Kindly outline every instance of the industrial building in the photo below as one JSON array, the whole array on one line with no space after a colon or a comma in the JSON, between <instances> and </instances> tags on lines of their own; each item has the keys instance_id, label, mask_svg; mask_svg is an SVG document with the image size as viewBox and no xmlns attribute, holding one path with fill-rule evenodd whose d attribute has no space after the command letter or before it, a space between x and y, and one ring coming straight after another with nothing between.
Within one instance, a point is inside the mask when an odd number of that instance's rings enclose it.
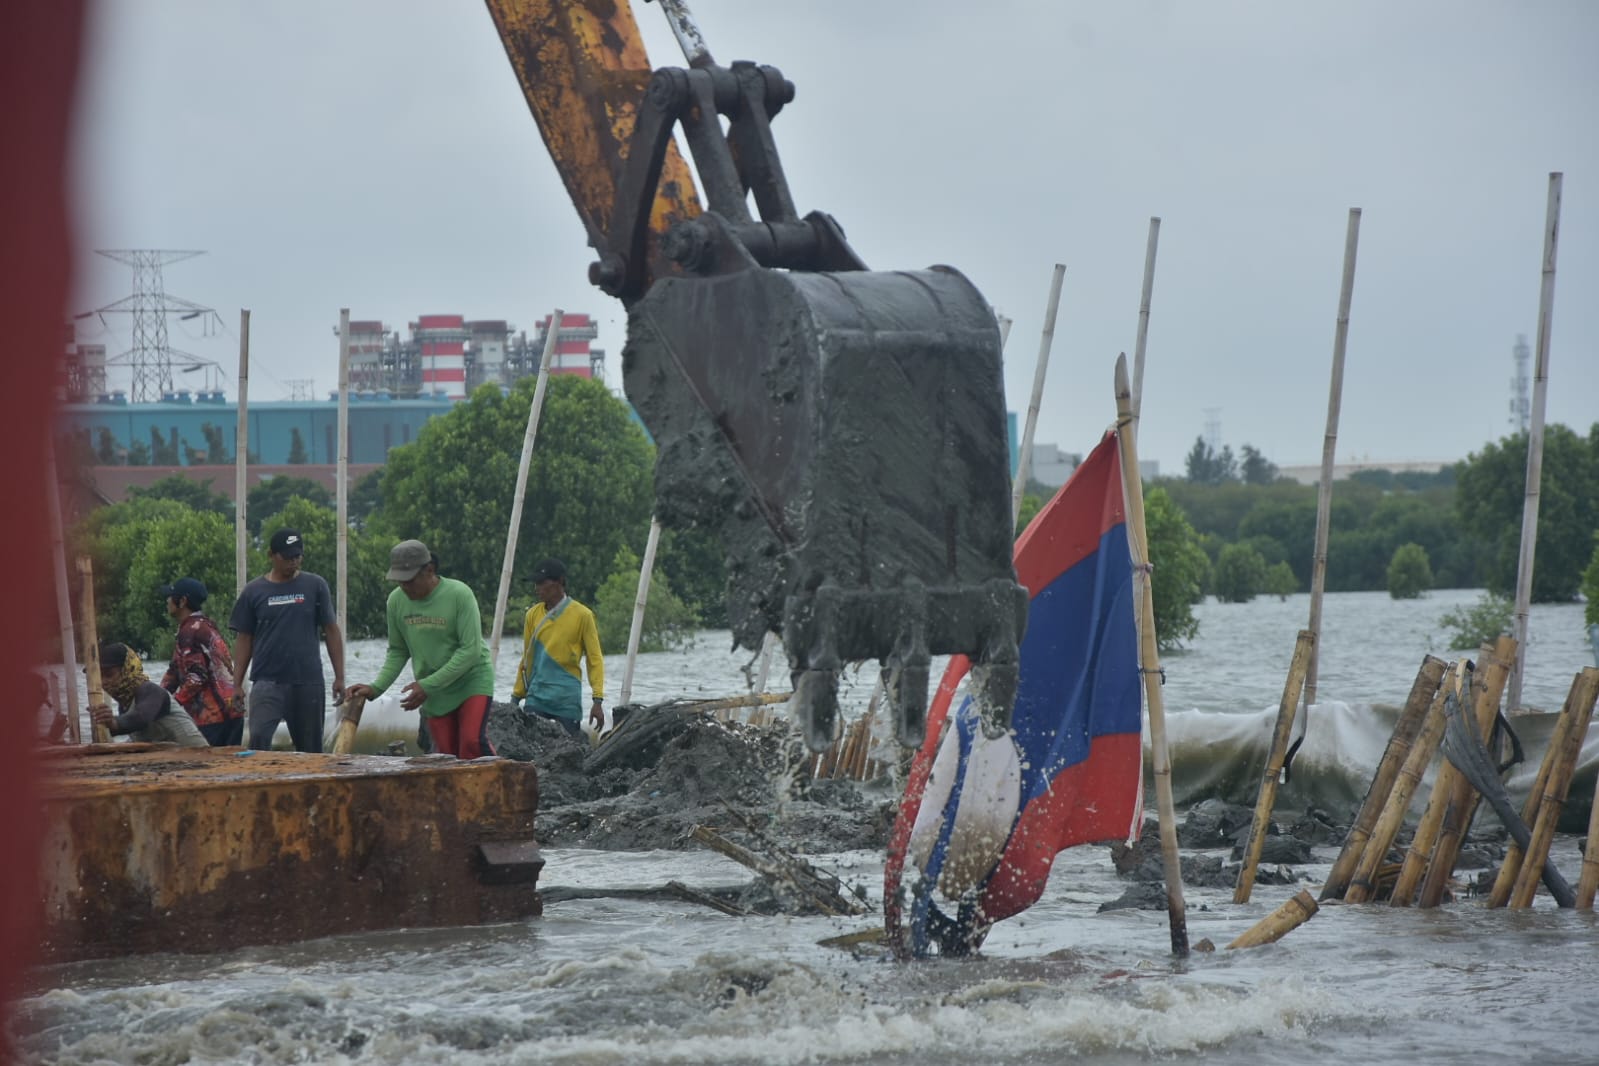
<instances>
[{"instance_id":1,"label":"industrial building","mask_svg":"<svg viewBox=\"0 0 1599 1066\"><path fill-rule=\"evenodd\" d=\"M443 413L482 384L493 383L508 390L518 379L537 373L550 321L548 314L529 331L515 331L506 320L468 320L463 315L419 315L404 336L376 319L350 322L349 458L352 463L384 463L389 449L413 440L429 417ZM130 403L126 390L108 389L105 345L77 344L69 326L57 387L61 435L75 439L78 453L98 465L194 466L229 461L237 454L237 405L219 389L163 391L156 402ZM247 444L252 463L328 465L337 461L337 391L324 400L305 398L249 402ZM566 314L554 343L551 372L603 378L604 351L590 347L598 332L590 315Z\"/></svg>"}]
</instances>

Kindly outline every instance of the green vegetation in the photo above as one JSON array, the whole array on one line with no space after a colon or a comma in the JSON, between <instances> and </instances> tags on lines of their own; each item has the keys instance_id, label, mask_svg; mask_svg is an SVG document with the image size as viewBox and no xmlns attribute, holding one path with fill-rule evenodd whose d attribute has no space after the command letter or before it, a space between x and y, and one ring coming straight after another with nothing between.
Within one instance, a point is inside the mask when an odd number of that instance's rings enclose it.
<instances>
[{"instance_id":1,"label":"green vegetation","mask_svg":"<svg viewBox=\"0 0 1599 1066\"><path fill-rule=\"evenodd\" d=\"M601 586L594 601L594 610L602 647L608 656L619 656L625 653L635 607L641 558L625 547L618 551L610 575ZM652 575L640 639L639 652L652 652L672 650L688 646L699 623L695 612L673 593L666 574L657 569Z\"/></svg>"},{"instance_id":2,"label":"green vegetation","mask_svg":"<svg viewBox=\"0 0 1599 1066\"><path fill-rule=\"evenodd\" d=\"M1511 631L1515 604L1511 600L1490 591L1484 593L1474 605L1446 612L1439 620L1439 624L1448 630L1449 648L1453 650L1475 649L1483 644Z\"/></svg>"},{"instance_id":3,"label":"green vegetation","mask_svg":"<svg viewBox=\"0 0 1599 1066\"><path fill-rule=\"evenodd\" d=\"M1213 573L1213 592L1222 603L1247 603L1266 588L1267 563L1263 555L1250 544L1227 544L1219 554Z\"/></svg>"},{"instance_id":4,"label":"green vegetation","mask_svg":"<svg viewBox=\"0 0 1599 1066\"><path fill-rule=\"evenodd\" d=\"M1198 623L1191 608L1202 599L1210 564L1193 527L1163 488L1145 488L1145 525L1149 556L1152 566L1151 591L1159 651L1173 651L1198 634Z\"/></svg>"},{"instance_id":5,"label":"green vegetation","mask_svg":"<svg viewBox=\"0 0 1599 1066\"><path fill-rule=\"evenodd\" d=\"M1387 589L1396 598L1419 595L1432 588L1485 587L1499 595L1442 619L1457 647L1471 648L1508 627L1520 523L1526 440L1517 435L1491 444L1451 469L1431 476L1370 471L1336 485L1329 520L1328 591ZM520 448L535 380L527 379L508 396L489 386L428 424L414 442L392 449L386 467L352 487L348 626L353 637L382 635L388 549L397 541L416 536L440 554L442 571L475 589L485 618L492 617ZM550 382L527 488L508 622L515 631L531 598L528 574L539 560L553 555L567 561L571 594L609 616L607 646L623 647L652 506L653 448L621 402L596 381L561 375ZM1234 603L1263 594L1286 596L1309 586L1316 515L1316 489L1277 477L1275 464L1246 444L1239 459L1198 442L1190 458L1190 478L1160 480L1145 486L1146 530L1154 569L1152 587L1160 646L1168 652L1193 639L1199 627L1191 609L1207 592ZM72 532L73 546L94 556L101 632L159 655L170 647L171 627L156 588L189 573L212 589L211 613L224 618L234 598L232 504L208 484L176 475L134 492L130 501L92 513ZM1570 600L1582 589L1591 622L1599 619L1599 425L1584 438L1561 425L1547 431L1534 600ZM708 532L666 530L658 553L646 647L672 646L689 627L725 625L725 559ZM278 477L251 490L251 576L267 569L263 537L282 525L295 526L308 537L307 568L336 584L334 515L330 493L309 479ZM129 464L186 447L157 433L129 448ZM62 446L83 461L103 459L86 433ZM1044 487L1030 484L1019 529L1049 495Z\"/></svg>"},{"instance_id":6,"label":"green vegetation","mask_svg":"<svg viewBox=\"0 0 1599 1066\"><path fill-rule=\"evenodd\" d=\"M1432 585L1433 576L1426 551L1419 544L1407 543L1397 548L1389 564L1387 574L1387 585L1390 596L1395 599L1419 599Z\"/></svg>"}]
</instances>

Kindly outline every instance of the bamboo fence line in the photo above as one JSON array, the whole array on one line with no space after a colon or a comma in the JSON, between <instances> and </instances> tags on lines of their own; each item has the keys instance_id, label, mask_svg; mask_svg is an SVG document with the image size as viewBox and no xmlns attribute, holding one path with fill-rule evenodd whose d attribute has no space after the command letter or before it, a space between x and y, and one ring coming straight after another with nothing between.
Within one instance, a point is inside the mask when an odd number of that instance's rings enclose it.
<instances>
[{"instance_id":1,"label":"bamboo fence line","mask_svg":"<svg viewBox=\"0 0 1599 1066\"><path fill-rule=\"evenodd\" d=\"M1540 798L1545 792L1555 753L1564 746L1564 738L1571 721L1570 715L1566 713L1570 708L1570 696L1558 717L1538 773L1521 811L1522 821L1529 825L1535 824ZM1520 844L1513 840L1508 846L1497 877L1489 895L1488 904L1490 908L1504 907L1508 901L1525 854Z\"/></svg>"},{"instance_id":2,"label":"bamboo fence line","mask_svg":"<svg viewBox=\"0 0 1599 1066\"><path fill-rule=\"evenodd\" d=\"M1504 635L1478 652L1483 669L1426 657L1368 793L1322 889L1321 898L1357 903L1381 898L1380 886L1391 883L1390 906L1438 906L1446 896L1458 856L1483 796L1476 791L1480 784L1512 838L1486 905L1528 908L1542 882L1561 907L1591 908L1599 880L1599 802L1595 802L1582 866L1582 883L1574 893L1554 868L1546 868L1549 850L1599 698L1599 669L1589 667L1576 675L1552 734L1534 785L1518 816L1494 775L1493 729L1515 658L1515 639ZM1401 864L1385 860L1421 780L1442 740L1450 714L1472 717L1449 728L1450 738L1427 804ZM1431 702L1424 715L1417 712L1424 702ZM1474 748L1477 753L1467 758L1461 752Z\"/></svg>"},{"instance_id":3,"label":"bamboo fence line","mask_svg":"<svg viewBox=\"0 0 1599 1066\"><path fill-rule=\"evenodd\" d=\"M1307 629L1299 632L1280 704L1272 741L1258 794L1249 838L1244 850L1233 898L1233 903L1244 903L1249 901L1266 835L1297 708L1304 685L1316 638L1314 633Z\"/></svg>"},{"instance_id":4,"label":"bamboo fence line","mask_svg":"<svg viewBox=\"0 0 1599 1066\"><path fill-rule=\"evenodd\" d=\"M1442 739L1445 725L1445 701L1458 690L1460 669L1458 664L1452 662L1447 668L1420 730L1404 761L1394 785L1355 864L1343 897L1346 902L1356 903L1369 901L1377 897L1378 871L1402 824L1412 798L1422 782L1426 769Z\"/></svg>"},{"instance_id":5,"label":"bamboo fence line","mask_svg":"<svg viewBox=\"0 0 1599 1066\"><path fill-rule=\"evenodd\" d=\"M1460 772L1451 792L1433 849L1432 860L1423 879L1418 905L1425 908L1438 906L1443 900L1460 851L1481 800L1480 794L1464 772ZM1515 646L1514 638L1504 637L1497 647L1486 672L1479 670L1477 676L1486 680L1478 694L1478 703L1475 709L1476 734L1486 745L1492 738L1505 684L1509 677Z\"/></svg>"},{"instance_id":6,"label":"bamboo fence line","mask_svg":"<svg viewBox=\"0 0 1599 1066\"><path fill-rule=\"evenodd\" d=\"M1519 909L1530 906L1536 893L1561 811L1563 807L1599 693L1599 669L1586 668L1576 678L1568 695L1567 710L1573 717L1559 749L1552 748L1546 760L1553 759L1544 790L1539 799L1537 814L1530 840L1510 894L1508 906Z\"/></svg>"},{"instance_id":7,"label":"bamboo fence line","mask_svg":"<svg viewBox=\"0 0 1599 1066\"><path fill-rule=\"evenodd\" d=\"M1430 865L1434 860L1447 858L1447 864L1452 872L1453 856L1440 855L1438 845L1443 832L1445 819L1465 775L1446 759L1440 766L1428 802L1416 831L1390 898L1390 906L1399 907L1410 906ZM1479 652L1479 666L1473 675L1469 693L1475 697L1472 704L1479 736L1486 737L1491 734L1511 662L1514 658L1514 638L1500 636L1491 650L1486 644Z\"/></svg>"},{"instance_id":8,"label":"bamboo fence line","mask_svg":"<svg viewBox=\"0 0 1599 1066\"><path fill-rule=\"evenodd\" d=\"M1313 917L1319 910L1318 903L1308 890L1301 890L1236 939L1226 946L1230 950L1259 946L1274 942Z\"/></svg>"},{"instance_id":9,"label":"bamboo fence line","mask_svg":"<svg viewBox=\"0 0 1599 1066\"><path fill-rule=\"evenodd\" d=\"M810 755L810 774L813 779L840 779L861 782L874 779L882 774L887 764L870 756L877 715L877 704L874 697L872 705L824 752Z\"/></svg>"},{"instance_id":10,"label":"bamboo fence line","mask_svg":"<svg viewBox=\"0 0 1599 1066\"><path fill-rule=\"evenodd\" d=\"M1341 899L1370 837L1378 817L1392 792L1402 767L1421 730L1428 710L1436 697L1449 664L1443 660L1428 654L1423 662L1368 791L1320 894L1321 899Z\"/></svg>"}]
</instances>

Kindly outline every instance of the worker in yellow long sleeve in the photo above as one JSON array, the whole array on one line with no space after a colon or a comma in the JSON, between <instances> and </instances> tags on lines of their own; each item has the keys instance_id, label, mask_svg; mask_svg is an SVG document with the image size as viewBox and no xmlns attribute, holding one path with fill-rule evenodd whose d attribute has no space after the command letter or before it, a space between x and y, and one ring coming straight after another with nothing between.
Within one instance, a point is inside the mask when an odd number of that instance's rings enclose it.
<instances>
[{"instance_id":1,"label":"worker in yellow long sleeve","mask_svg":"<svg viewBox=\"0 0 1599 1066\"><path fill-rule=\"evenodd\" d=\"M604 727L604 674L603 657L594 615L590 609L570 597L566 591L566 568L560 560L550 558L538 564L533 573L534 589L539 602L527 611L524 624L524 648L512 692L513 702L536 716L553 719L574 736L582 730L580 661L585 661L592 698L589 715L597 732Z\"/></svg>"}]
</instances>

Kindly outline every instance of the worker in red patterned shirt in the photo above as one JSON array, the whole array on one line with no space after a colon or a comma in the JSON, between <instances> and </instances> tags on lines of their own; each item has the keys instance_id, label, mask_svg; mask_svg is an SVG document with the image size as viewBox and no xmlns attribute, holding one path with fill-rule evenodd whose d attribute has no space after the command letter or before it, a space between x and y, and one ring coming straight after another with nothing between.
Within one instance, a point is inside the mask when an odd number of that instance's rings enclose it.
<instances>
[{"instance_id":1,"label":"worker in red patterned shirt","mask_svg":"<svg viewBox=\"0 0 1599 1066\"><path fill-rule=\"evenodd\" d=\"M239 746L242 742L244 716L236 706L233 662L230 650L218 627L201 609L209 593L202 581L193 577L184 577L162 589L168 614L178 622L176 642L170 666L162 680L162 685L188 713L211 746Z\"/></svg>"}]
</instances>

